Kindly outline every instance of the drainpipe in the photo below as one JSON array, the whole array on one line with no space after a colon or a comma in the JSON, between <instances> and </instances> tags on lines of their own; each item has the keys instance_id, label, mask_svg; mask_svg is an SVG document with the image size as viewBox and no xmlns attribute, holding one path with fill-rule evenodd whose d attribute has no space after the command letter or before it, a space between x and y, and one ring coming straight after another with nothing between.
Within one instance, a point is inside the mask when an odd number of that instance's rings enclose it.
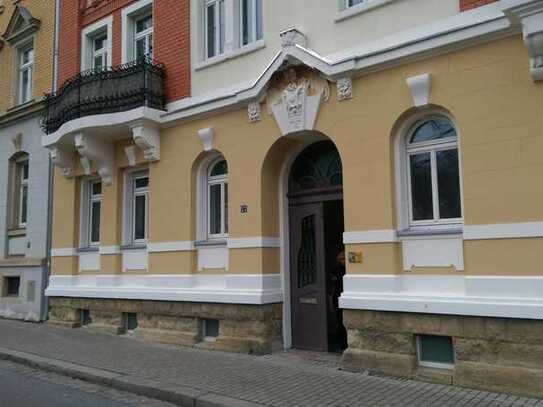
<instances>
[{"instance_id":1,"label":"drainpipe","mask_svg":"<svg viewBox=\"0 0 543 407\"><path fill-rule=\"evenodd\" d=\"M52 229L53 194L54 173L54 169L51 158L49 155L48 164L48 183L49 187L48 192L47 218L46 249L46 261L45 274L42 285L42 297L43 301L42 318L45 321L48 317L49 305L48 298L45 294L45 290L49 284L49 280L51 272ZM54 33L53 66L52 91L56 92L58 85L58 69L59 47L60 12L61 0L55 0L55 10Z\"/></svg>"}]
</instances>

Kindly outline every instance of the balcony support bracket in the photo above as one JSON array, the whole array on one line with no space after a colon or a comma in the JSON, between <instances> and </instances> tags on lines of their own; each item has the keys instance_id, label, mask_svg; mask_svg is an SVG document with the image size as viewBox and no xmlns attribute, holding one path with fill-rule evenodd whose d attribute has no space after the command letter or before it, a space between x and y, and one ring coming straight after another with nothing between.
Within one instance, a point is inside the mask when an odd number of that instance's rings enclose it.
<instances>
[{"instance_id":1,"label":"balcony support bracket","mask_svg":"<svg viewBox=\"0 0 543 407\"><path fill-rule=\"evenodd\" d=\"M81 158L81 163L86 175L89 175L91 171L91 164L95 164L97 171L101 178L104 185L110 185L113 183L114 165L114 153L113 144L99 139L95 137L90 137L81 132L75 135L74 140L75 147Z\"/></svg>"},{"instance_id":2,"label":"balcony support bracket","mask_svg":"<svg viewBox=\"0 0 543 407\"><path fill-rule=\"evenodd\" d=\"M52 163L60 169L63 176L68 177L73 176L73 151L56 146L53 147L49 148Z\"/></svg>"},{"instance_id":3,"label":"balcony support bracket","mask_svg":"<svg viewBox=\"0 0 543 407\"><path fill-rule=\"evenodd\" d=\"M144 157L147 161L156 161L160 160L160 129L148 121L142 120L138 120L138 121L131 123L130 126L135 144L143 151Z\"/></svg>"}]
</instances>

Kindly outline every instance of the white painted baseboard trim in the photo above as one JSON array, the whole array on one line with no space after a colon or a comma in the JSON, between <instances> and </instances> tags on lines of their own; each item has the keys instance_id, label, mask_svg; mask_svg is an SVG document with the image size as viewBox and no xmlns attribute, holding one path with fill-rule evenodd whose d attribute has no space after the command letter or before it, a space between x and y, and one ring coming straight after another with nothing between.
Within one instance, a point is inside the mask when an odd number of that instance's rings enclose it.
<instances>
[{"instance_id":1,"label":"white painted baseboard trim","mask_svg":"<svg viewBox=\"0 0 543 407\"><path fill-rule=\"evenodd\" d=\"M51 257L67 257L78 256L78 250L75 248L54 248L52 249L51 250Z\"/></svg>"},{"instance_id":2,"label":"white painted baseboard trim","mask_svg":"<svg viewBox=\"0 0 543 407\"><path fill-rule=\"evenodd\" d=\"M504 239L513 238L530 238L543 237L543 222L526 222L524 223L509 223L497 224L475 225L464 225L464 240Z\"/></svg>"},{"instance_id":3,"label":"white painted baseboard trim","mask_svg":"<svg viewBox=\"0 0 543 407\"><path fill-rule=\"evenodd\" d=\"M382 230L354 231L348 231L344 232L343 236L343 240L344 244L352 244L375 243L387 243L394 242L398 241L397 234L396 230L392 229L384 229Z\"/></svg>"},{"instance_id":4,"label":"white painted baseboard trim","mask_svg":"<svg viewBox=\"0 0 543 407\"><path fill-rule=\"evenodd\" d=\"M340 308L350 309L459 315L535 319L543 320L543 277L533 276L520 277L508 276L488 276L402 275L353 275L344 277L344 291L339 300Z\"/></svg>"},{"instance_id":5,"label":"white painted baseboard trim","mask_svg":"<svg viewBox=\"0 0 543 407\"><path fill-rule=\"evenodd\" d=\"M151 300L247 304L254 304L258 305L283 302L283 296L280 275L244 275L240 274L208 275L147 275L90 275L68 276L51 276L46 295L52 297L72 297Z\"/></svg>"},{"instance_id":6,"label":"white painted baseboard trim","mask_svg":"<svg viewBox=\"0 0 543 407\"><path fill-rule=\"evenodd\" d=\"M190 251L194 250L194 245L193 241L174 241L166 242L148 243L147 247L149 253L171 252L182 251Z\"/></svg>"},{"instance_id":7,"label":"white painted baseboard trim","mask_svg":"<svg viewBox=\"0 0 543 407\"><path fill-rule=\"evenodd\" d=\"M227 242L228 248L232 249L253 248L277 248L281 246L280 238L274 237L268 237L259 236L255 237L231 238L228 238Z\"/></svg>"}]
</instances>

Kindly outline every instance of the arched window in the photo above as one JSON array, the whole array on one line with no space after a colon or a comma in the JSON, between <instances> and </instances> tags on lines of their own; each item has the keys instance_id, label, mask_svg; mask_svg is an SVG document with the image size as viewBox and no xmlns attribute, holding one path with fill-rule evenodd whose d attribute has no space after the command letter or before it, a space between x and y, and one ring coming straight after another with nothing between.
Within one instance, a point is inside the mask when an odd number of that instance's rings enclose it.
<instances>
[{"instance_id":1,"label":"arched window","mask_svg":"<svg viewBox=\"0 0 543 407\"><path fill-rule=\"evenodd\" d=\"M405 142L407 189L409 208L409 226L422 226L456 224L461 223L462 216L458 144L458 139L456 129L449 119L443 116L431 116L417 122L408 131Z\"/></svg>"},{"instance_id":2,"label":"arched window","mask_svg":"<svg viewBox=\"0 0 543 407\"><path fill-rule=\"evenodd\" d=\"M209 165L207 173L206 203L207 211L207 237L210 239L225 238L228 234L228 166L226 161L223 157L219 157Z\"/></svg>"}]
</instances>

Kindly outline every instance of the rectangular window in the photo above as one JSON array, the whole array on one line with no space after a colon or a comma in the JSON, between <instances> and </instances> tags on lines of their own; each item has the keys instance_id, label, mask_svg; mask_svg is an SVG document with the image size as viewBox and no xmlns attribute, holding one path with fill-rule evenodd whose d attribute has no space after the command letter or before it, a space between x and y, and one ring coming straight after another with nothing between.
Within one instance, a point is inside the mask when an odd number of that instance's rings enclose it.
<instances>
[{"instance_id":1,"label":"rectangular window","mask_svg":"<svg viewBox=\"0 0 543 407\"><path fill-rule=\"evenodd\" d=\"M219 321L216 319L204 319L202 322L202 336L205 341L215 341L216 339L219 335Z\"/></svg>"},{"instance_id":2,"label":"rectangular window","mask_svg":"<svg viewBox=\"0 0 543 407\"><path fill-rule=\"evenodd\" d=\"M27 223L28 199L28 185L29 169L29 165L27 160L17 162L16 167L16 172L18 184L18 195L17 199L18 203L17 216L17 226L20 228L25 228Z\"/></svg>"},{"instance_id":3,"label":"rectangular window","mask_svg":"<svg viewBox=\"0 0 543 407\"><path fill-rule=\"evenodd\" d=\"M431 157L430 153L422 153L420 154L413 154L409 156L410 166L411 189L412 203L412 217L414 221L429 220L434 218L433 210L432 187L431 164Z\"/></svg>"},{"instance_id":4,"label":"rectangular window","mask_svg":"<svg viewBox=\"0 0 543 407\"><path fill-rule=\"evenodd\" d=\"M447 336L425 335L418 335L417 339L417 343L419 363L422 366L441 368L451 368L454 364L454 351L452 338Z\"/></svg>"},{"instance_id":5,"label":"rectangular window","mask_svg":"<svg viewBox=\"0 0 543 407\"><path fill-rule=\"evenodd\" d=\"M148 236L148 201L149 197L148 194L149 178L147 172L140 172L142 173L137 173L132 176L132 207L133 205L131 226L132 230L132 243L146 243Z\"/></svg>"},{"instance_id":6,"label":"rectangular window","mask_svg":"<svg viewBox=\"0 0 543 407\"><path fill-rule=\"evenodd\" d=\"M100 218L101 210L102 190L102 186L101 181L89 181L89 208L88 231L88 241L89 245L98 245L100 241Z\"/></svg>"},{"instance_id":7,"label":"rectangular window","mask_svg":"<svg viewBox=\"0 0 543 407\"><path fill-rule=\"evenodd\" d=\"M351 7L368 1L369 0L346 0L346 7Z\"/></svg>"},{"instance_id":8,"label":"rectangular window","mask_svg":"<svg viewBox=\"0 0 543 407\"><path fill-rule=\"evenodd\" d=\"M33 65L34 61L34 50L32 46L29 46L20 50L19 55L20 60L19 63L19 103L22 104L32 100Z\"/></svg>"},{"instance_id":9,"label":"rectangular window","mask_svg":"<svg viewBox=\"0 0 543 407\"><path fill-rule=\"evenodd\" d=\"M20 277L4 277L4 283L5 287L4 292L4 296L9 297L17 297L19 296L20 284Z\"/></svg>"},{"instance_id":10,"label":"rectangular window","mask_svg":"<svg viewBox=\"0 0 543 407\"><path fill-rule=\"evenodd\" d=\"M206 58L211 58L224 53L225 35L225 0L206 0L205 5L205 34L206 54Z\"/></svg>"},{"instance_id":11,"label":"rectangular window","mask_svg":"<svg viewBox=\"0 0 543 407\"><path fill-rule=\"evenodd\" d=\"M108 42L107 33L103 33L98 35L92 39L92 59L91 68L95 70L102 70L106 68L108 64Z\"/></svg>"},{"instance_id":12,"label":"rectangular window","mask_svg":"<svg viewBox=\"0 0 543 407\"><path fill-rule=\"evenodd\" d=\"M240 0L240 17L241 25L240 29L241 39L241 46L243 46L259 40L263 38L262 19L262 0Z\"/></svg>"},{"instance_id":13,"label":"rectangular window","mask_svg":"<svg viewBox=\"0 0 543 407\"><path fill-rule=\"evenodd\" d=\"M152 15L147 15L134 20L134 50L133 52L136 58L139 59L144 57L153 58L153 36L154 24Z\"/></svg>"}]
</instances>

